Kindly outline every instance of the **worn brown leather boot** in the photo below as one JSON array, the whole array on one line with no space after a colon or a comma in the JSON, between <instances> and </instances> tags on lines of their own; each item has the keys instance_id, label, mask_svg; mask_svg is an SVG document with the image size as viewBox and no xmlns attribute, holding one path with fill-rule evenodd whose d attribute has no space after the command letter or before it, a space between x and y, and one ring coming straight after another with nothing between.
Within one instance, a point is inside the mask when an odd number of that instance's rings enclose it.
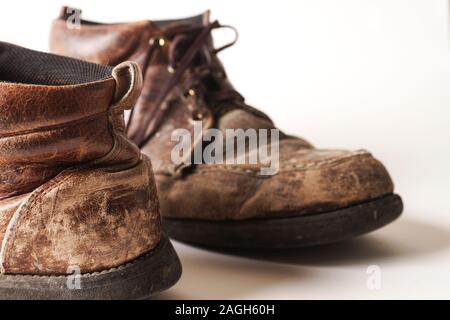
<instances>
[{"instance_id":1,"label":"worn brown leather boot","mask_svg":"<svg viewBox=\"0 0 450 320\"><path fill-rule=\"evenodd\" d=\"M140 93L142 82L141 72L134 62L125 62L113 68L30 50L0 42L0 269L0 299L119 299L144 298L171 286L177 281L180 275L179 261L170 243L160 232L159 205L150 161L124 134L123 111L132 107Z\"/></svg>"},{"instance_id":2,"label":"worn brown leather boot","mask_svg":"<svg viewBox=\"0 0 450 320\"><path fill-rule=\"evenodd\" d=\"M217 53L230 45L215 50L211 34L212 30L222 27L218 22L210 22L208 13L188 19L110 24L103 24L81 20L72 28L70 24L75 11L63 7L61 16L53 22L50 44L54 52L95 62L113 65L127 59L136 61L144 71L144 89L135 109L128 119L127 133L153 161L161 205L164 225L170 236L179 240L208 246L273 248L306 246L333 242L370 232L391 222L399 216L402 210L402 201L393 191L393 184L384 166L366 151L323 150L315 148L305 140L280 133L279 142L272 141L272 147L279 148L278 171L273 175L261 175L262 164L245 165L208 163L179 165L174 163L172 151L179 141L172 141L171 137L175 129L185 129L194 135L196 125L201 119L200 138L195 139L190 150L194 152L212 127L224 132L228 129L275 129L273 122L263 113L247 105L242 97L230 84ZM262 144L245 153L258 152Z\"/></svg>"}]
</instances>

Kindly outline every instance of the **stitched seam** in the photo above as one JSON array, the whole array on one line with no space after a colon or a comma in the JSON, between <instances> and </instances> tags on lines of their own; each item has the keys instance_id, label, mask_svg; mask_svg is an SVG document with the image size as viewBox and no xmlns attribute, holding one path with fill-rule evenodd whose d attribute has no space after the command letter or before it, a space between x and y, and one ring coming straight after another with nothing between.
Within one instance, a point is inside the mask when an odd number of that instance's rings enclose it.
<instances>
[{"instance_id":1,"label":"stitched seam","mask_svg":"<svg viewBox=\"0 0 450 320\"><path fill-rule=\"evenodd\" d=\"M290 165L279 167L280 171L277 175L285 173L289 173L291 171L300 171L320 169L326 167L330 165L335 165L340 164L346 161L351 159L356 156L364 157L368 157L371 155L368 153L357 153L342 158L336 159L332 159L320 161L309 163L305 165ZM260 168L256 169L246 169L238 167L222 165L219 166L215 165L214 168L202 168L198 169L197 174L206 174L210 172L219 172L221 171L237 173L249 175L257 177L266 177L268 178L272 176L261 176L259 173Z\"/></svg>"}]
</instances>

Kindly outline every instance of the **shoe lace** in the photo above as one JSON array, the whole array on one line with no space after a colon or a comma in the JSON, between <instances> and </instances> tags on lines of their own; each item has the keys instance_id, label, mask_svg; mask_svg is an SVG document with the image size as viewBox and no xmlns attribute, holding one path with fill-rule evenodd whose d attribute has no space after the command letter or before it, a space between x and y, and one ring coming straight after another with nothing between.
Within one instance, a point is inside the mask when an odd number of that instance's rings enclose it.
<instances>
[{"instance_id":1,"label":"shoe lace","mask_svg":"<svg viewBox=\"0 0 450 320\"><path fill-rule=\"evenodd\" d=\"M217 75L223 78L227 75L222 65L216 61L213 61L210 57L234 45L238 39L238 32L233 26L223 25L216 21L202 27L182 26L167 32L164 37L174 36L169 48L169 71L173 74L163 85L155 100L153 108L141 118L139 127L142 128L134 137L135 142L142 148L153 136L161 124L167 108L161 106L174 87L178 85L184 76L183 90L186 96L194 96L194 103L188 104L194 120L201 120L202 116L198 102L200 98L204 99L210 107L223 105L224 102L234 102L238 105L244 101L242 95L232 88L218 85L212 90L207 80ZM235 34L234 40L216 49L209 49L209 55L202 55L203 59L198 59L201 51L205 49L209 36L213 30L222 28L231 29ZM149 46L143 69L144 75L154 54L164 46L166 41L163 37L158 38L152 37L149 42ZM192 34L197 35L186 51L181 45L192 38ZM128 128L133 118L133 110L129 117ZM180 59L180 52L185 52Z\"/></svg>"}]
</instances>

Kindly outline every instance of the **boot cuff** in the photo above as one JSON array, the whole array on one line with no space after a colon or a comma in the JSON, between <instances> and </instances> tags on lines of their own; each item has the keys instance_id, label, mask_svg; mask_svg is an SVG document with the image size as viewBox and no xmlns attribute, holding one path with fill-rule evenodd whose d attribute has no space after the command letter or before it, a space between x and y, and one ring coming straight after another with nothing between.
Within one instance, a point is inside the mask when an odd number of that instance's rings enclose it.
<instances>
[{"instance_id":1,"label":"boot cuff","mask_svg":"<svg viewBox=\"0 0 450 320\"><path fill-rule=\"evenodd\" d=\"M0 41L0 117L7 120L0 123L0 138L15 135L24 134L33 131L44 131L95 117L104 116L112 103L115 87L115 81L112 75L113 68L57 55L39 52L6 43Z\"/></svg>"}]
</instances>

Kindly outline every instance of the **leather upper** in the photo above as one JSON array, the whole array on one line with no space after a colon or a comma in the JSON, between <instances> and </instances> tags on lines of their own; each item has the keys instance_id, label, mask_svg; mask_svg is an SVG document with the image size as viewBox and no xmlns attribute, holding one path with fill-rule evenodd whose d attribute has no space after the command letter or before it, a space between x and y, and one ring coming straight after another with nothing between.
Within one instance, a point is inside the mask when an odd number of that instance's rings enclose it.
<instances>
[{"instance_id":1,"label":"leather upper","mask_svg":"<svg viewBox=\"0 0 450 320\"><path fill-rule=\"evenodd\" d=\"M2 122L0 130L0 174L2 183L0 187L0 199L28 192L45 182L73 164L90 161L100 158L110 151L114 142L108 130L108 109L115 86L114 80L111 78L95 84L72 85L62 89L50 86L8 83L0 83L0 94Z\"/></svg>"},{"instance_id":2,"label":"leather upper","mask_svg":"<svg viewBox=\"0 0 450 320\"><path fill-rule=\"evenodd\" d=\"M156 246L159 241L159 206L151 163L125 135L124 110L129 109L134 105L142 86L142 78L139 68L135 63L127 62L112 68L49 54L44 54L5 43L0 43L0 60L9 63L0 65L0 265L1 273L48 275L67 274L69 266L76 266L84 273L105 270L128 262L146 253ZM35 66L38 61L46 67Z\"/></svg>"},{"instance_id":3,"label":"leather upper","mask_svg":"<svg viewBox=\"0 0 450 320\"><path fill-rule=\"evenodd\" d=\"M271 177L258 174L260 166L206 164L178 167L171 161L171 151L177 142L171 141L171 135L175 129L185 129L193 134L195 121L202 120L204 134L208 128L217 128L223 132L227 129L272 129L276 127L268 116L246 104L244 99L232 86L218 57L211 34L212 30L221 26L216 22L210 22L208 11L200 16L160 23L155 21L115 24L101 24L82 21L80 29L69 29L65 24L64 15L54 21L50 41L52 51L104 63L117 63L116 59L133 59L143 68L144 80L143 92L127 124L127 133L141 148L142 152L150 156L154 164L162 212L165 217L212 220L227 220L272 217L282 217L323 212L378 198L393 192L393 183L384 166L365 151L321 150L315 148L306 140L280 133L280 149L279 172ZM95 49L83 49L96 38L105 40L96 42ZM120 45L125 33L127 38L124 46ZM259 150L247 150L249 154Z\"/></svg>"}]
</instances>

